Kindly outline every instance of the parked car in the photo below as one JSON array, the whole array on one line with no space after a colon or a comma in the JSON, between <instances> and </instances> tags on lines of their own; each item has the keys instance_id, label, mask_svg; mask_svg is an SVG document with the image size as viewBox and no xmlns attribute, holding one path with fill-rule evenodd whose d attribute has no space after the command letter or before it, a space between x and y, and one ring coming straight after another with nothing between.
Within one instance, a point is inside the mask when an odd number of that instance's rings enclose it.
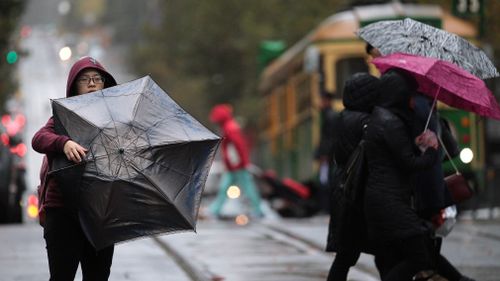
<instances>
[{"instance_id":1,"label":"parked car","mask_svg":"<svg viewBox=\"0 0 500 281\"><path fill-rule=\"evenodd\" d=\"M17 114L12 119L10 115L2 116L0 131L0 223L19 223L23 222L23 194L26 190L25 173L25 164L24 159L27 149L21 138L21 130L24 125L24 115Z\"/></svg>"}]
</instances>

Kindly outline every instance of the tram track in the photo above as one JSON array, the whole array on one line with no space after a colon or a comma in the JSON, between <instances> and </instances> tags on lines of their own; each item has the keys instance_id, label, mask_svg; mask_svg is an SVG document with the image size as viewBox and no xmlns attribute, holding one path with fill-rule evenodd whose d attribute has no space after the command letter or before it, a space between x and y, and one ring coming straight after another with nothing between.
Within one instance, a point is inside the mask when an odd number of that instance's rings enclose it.
<instances>
[{"instance_id":1,"label":"tram track","mask_svg":"<svg viewBox=\"0 0 500 281\"><path fill-rule=\"evenodd\" d=\"M266 224L268 223L262 225L275 233L278 233L284 235L289 239L294 241L294 244L300 243L309 248L309 250L313 250L322 255L327 256L333 260L334 255L325 251L323 245L321 245L315 241L296 234L292 231L278 226L273 224ZM379 277L377 270L372 266L368 266L359 262L356 267L361 270L361 271L375 279Z\"/></svg>"},{"instance_id":2,"label":"tram track","mask_svg":"<svg viewBox=\"0 0 500 281\"><path fill-rule=\"evenodd\" d=\"M270 223L252 222L251 225L240 227L232 225L224 223L228 228L221 231L219 228L207 230L200 230L199 234L191 237L189 242L178 243L168 238L155 237L154 240L175 263L193 281L209 281L230 280L230 276L240 270L246 272L240 274L249 274L245 267L258 269L255 273L257 278L262 271L267 271L272 275L285 275L290 273L286 272L288 267L296 270L295 274L299 274L312 278L306 280L324 280L334 255L325 252L321 246L316 243L287 230ZM353 280L376 280L377 273L371 268L359 266L352 271L357 271L356 276L362 276ZM228 249L212 254L204 250L215 245L209 238L227 236L227 241L221 238L222 243L218 249ZM233 268L224 268L219 264L227 262L235 264ZM249 240L254 241L244 246L233 246L233 241L235 245L242 245L239 240L248 242ZM310 268L296 269L307 263ZM267 263L266 260L275 258L275 263ZM246 264L245 259L251 259L250 264ZM261 260L254 258L262 256ZM250 237L252 238L241 238L241 236ZM208 232L207 237L202 236ZM184 246L190 245L190 249Z\"/></svg>"},{"instance_id":3,"label":"tram track","mask_svg":"<svg viewBox=\"0 0 500 281\"><path fill-rule=\"evenodd\" d=\"M192 281L217 281L222 280L217 275L212 273L206 268L201 265L191 262L189 258L173 247L170 244L163 241L157 237L153 237L153 239L167 255L173 259L173 260L186 274Z\"/></svg>"}]
</instances>

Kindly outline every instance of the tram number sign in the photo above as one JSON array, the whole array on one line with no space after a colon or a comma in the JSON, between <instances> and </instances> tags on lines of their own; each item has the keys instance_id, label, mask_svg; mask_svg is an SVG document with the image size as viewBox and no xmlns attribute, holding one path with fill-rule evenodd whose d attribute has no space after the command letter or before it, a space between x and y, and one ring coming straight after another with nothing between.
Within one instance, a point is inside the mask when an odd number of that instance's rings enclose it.
<instances>
[{"instance_id":1,"label":"tram number sign","mask_svg":"<svg viewBox=\"0 0 500 281\"><path fill-rule=\"evenodd\" d=\"M480 14L483 4L484 0L453 0L453 11L455 15L462 16L469 16L476 15Z\"/></svg>"}]
</instances>

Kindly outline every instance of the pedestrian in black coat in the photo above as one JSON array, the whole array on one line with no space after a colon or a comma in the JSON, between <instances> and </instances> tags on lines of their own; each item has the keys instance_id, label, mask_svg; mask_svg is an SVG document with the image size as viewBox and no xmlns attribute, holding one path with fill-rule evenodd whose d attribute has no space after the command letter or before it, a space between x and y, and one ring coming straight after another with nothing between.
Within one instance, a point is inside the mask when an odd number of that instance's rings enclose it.
<instances>
[{"instance_id":1,"label":"pedestrian in black coat","mask_svg":"<svg viewBox=\"0 0 500 281\"><path fill-rule=\"evenodd\" d=\"M367 73L356 73L349 79L345 83L343 95L343 103L345 108L337 117L335 121L336 133L334 145L334 152L336 164L336 175L340 174L344 168L350 156L363 136L364 131L369 122L371 111L378 97L380 83L379 79ZM362 211L362 206L351 206L345 202L342 192L338 186L334 176L332 187L332 202L330 212L331 217L329 225L329 230L327 242L327 251L336 252L335 259L331 267L327 281L345 281L350 267L356 263L362 251L366 252L367 250L363 242L366 241L366 236Z\"/></svg>"},{"instance_id":2,"label":"pedestrian in black coat","mask_svg":"<svg viewBox=\"0 0 500 281\"><path fill-rule=\"evenodd\" d=\"M432 106L433 99L419 94L412 97L412 106L414 110L415 118L413 126L413 136L419 135L424 129L432 109L432 115L430 116L428 128L441 137L442 143L438 150L439 158L430 169L417 172L415 176L416 181L415 184L414 204L418 215L425 220L433 224L434 228L438 227L441 222L441 210L454 204L450 194L445 183L442 165L442 160L449 160L445 154L444 149L453 157L459 155L458 145L450 130L448 123L444 118L440 117L435 107ZM435 237L432 244L435 246L433 254L437 257L435 267L438 274L450 281L460 281L473 280L461 274L458 269L454 266L440 253L442 241L442 237Z\"/></svg>"},{"instance_id":3,"label":"pedestrian in black coat","mask_svg":"<svg viewBox=\"0 0 500 281\"><path fill-rule=\"evenodd\" d=\"M331 178L331 171L333 171L333 161L334 153L333 149L334 135L336 132L334 121L337 118L338 114L332 107L333 94L326 92L321 93L320 114L321 125L320 130L320 140L314 155L315 160L319 163L319 171L318 176L319 182L318 189L316 193L316 197L321 206L321 211L327 213L330 208L329 194L331 193L331 186L330 182Z\"/></svg>"},{"instance_id":4,"label":"pedestrian in black coat","mask_svg":"<svg viewBox=\"0 0 500 281\"><path fill-rule=\"evenodd\" d=\"M443 168L441 160L448 160L441 145L438 150L439 158L431 169L419 172L416 177L415 200L415 205L418 215L430 222L434 216L439 215L441 210L454 204L450 194L445 185ZM457 142L451 134L450 130L445 120L441 118L436 110L434 109L430 118L428 128L437 134L443 139L446 150L450 153L451 157L457 156L459 152ZM431 112L433 100L420 94L413 96L413 105L415 116L412 136L416 136L423 132L428 118Z\"/></svg>"},{"instance_id":5,"label":"pedestrian in black coat","mask_svg":"<svg viewBox=\"0 0 500 281\"><path fill-rule=\"evenodd\" d=\"M380 100L372 111L371 120L365 135L366 145L366 155L368 163L369 174L365 194L364 210L369 238L377 247L375 254L376 260L383 261L384 266L378 266L383 280L395 280L400 281L411 280L415 274L422 270L428 270L433 268L430 241L432 230L428 223L420 218L412 207L413 181L412 177L415 171L429 169L437 160L438 155L437 151L438 143L435 134L428 131L413 140L411 133L413 118L413 113L410 108L410 98L417 88L416 82L404 72L394 70L390 70L381 77ZM422 153L415 153L413 148L415 142L426 150Z\"/></svg>"}]
</instances>

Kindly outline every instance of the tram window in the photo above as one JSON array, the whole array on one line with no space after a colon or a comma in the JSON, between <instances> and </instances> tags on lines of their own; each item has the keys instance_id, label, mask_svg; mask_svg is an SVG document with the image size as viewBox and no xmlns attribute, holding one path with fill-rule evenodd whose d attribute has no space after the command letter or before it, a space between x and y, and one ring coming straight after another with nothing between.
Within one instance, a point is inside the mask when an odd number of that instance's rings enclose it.
<instances>
[{"instance_id":1,"label":"tram window","mask_svg":"<svg viewBox=\"0 0 500 281\"><path fill-rule=\"evenodd\" d=\"M270 98L267 98L265 102L265 110L266 114L261 115L261 127L266 129L264 130L269 134L271 134L272 129L274 120L273 117L272 111L273 109L271 102L272 104L272 102Z\"/></svg>"},{"instance_id":2,"label":"tram window","mask_svg":"<svg viewBox=\"0 0 500 281\"><path fill-rule=\"evenodd\" d=\"M282 87L280 90L278 98L279 110L279 119L281 128L285 127L285 125L287 121L287 104L286 100L287 98L286 96L285 87Z\"/></svg>"},{"instance_id":3,"label":"tram window","mask_svg":"<svg viewBox=\"0 0 500 281\"><path fill-rule=\"evenodd\" d=\"M343 90L345 81L352 75L358 72L368 72L369 70L364 58L362 57L355 57L351 58L347 58L338 60L336 64L336 77L337 93L341 93L343 96Z\"/></svg>"}]
</instances>

